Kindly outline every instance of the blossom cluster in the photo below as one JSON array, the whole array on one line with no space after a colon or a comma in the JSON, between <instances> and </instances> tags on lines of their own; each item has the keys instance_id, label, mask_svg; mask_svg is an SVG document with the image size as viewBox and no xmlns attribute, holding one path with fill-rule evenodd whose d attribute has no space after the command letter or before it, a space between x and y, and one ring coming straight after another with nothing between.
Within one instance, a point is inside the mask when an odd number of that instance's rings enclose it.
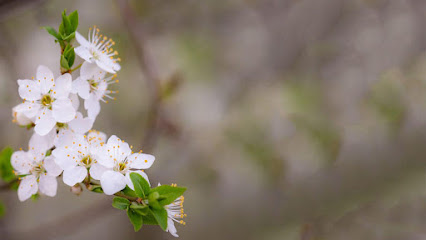
<instances>
[{"instance_id":1,"label":"blossom cluster","mask_svg":"<svg viewBox=\"0 0 426 240\"><path fill-rule=\"evenodd\" d=\"M114 41L99 33L99 29L95 26L89 30L87 39L75 31L75 38L80 45L74 49L75 54L82 59L78 77L71 76L78 68L66 71L56 77L48 67L39 65L34 78L17 80L19 88L18 92L22 102L13 108L14 123L35 130L29 141L27 152L21 149L12 154L11 163L20 181L18 189L18 197L20 201L24 201L36 194L44 195L52 197L56 195L58 185L57 178L62 176L63 182L67 185L73 187L82 185L91 186L100 186L105 195L114 195L126 188L136 189L129 174L137 173L149 183L148 177L144 170L150 168L156 159L153 155L132 151L132 146L117 136L113 135L108 138L106 134L92 129L93 124L100 112L102 102L108 103L115 91L110 90L110 84L118 83L117 74L121 67L119 63L118 52L113 50ZM183 223L180 219L185 216L182 208L183 196L177 198L171 203L163 207L167 212L167 229L173 236L177 236L173 221ZM80 97L84 102L83 107L80 108ZM80 109L86 109L86 117Z\"/></svg>"}]
</instances>

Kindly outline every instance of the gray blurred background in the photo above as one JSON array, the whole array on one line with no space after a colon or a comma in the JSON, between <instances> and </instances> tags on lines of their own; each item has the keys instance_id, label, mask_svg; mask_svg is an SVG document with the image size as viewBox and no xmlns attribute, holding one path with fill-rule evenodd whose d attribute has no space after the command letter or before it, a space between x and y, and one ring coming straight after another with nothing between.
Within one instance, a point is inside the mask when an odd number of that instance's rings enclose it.
<instances>
[{"instance_id":1,"label":"gray blurred background","mask_svg":"<svg viewBox=\"0 0 426 240\"><path fill-rule=\"evenodd\" d=\"M186 226L176 226L181 239L262 239L269 240L290 239L311 240L328 239L426 239L426 0L257 0L103 1L99 0L58 1L22 1L0 0L0 146L26 147L31 132L12 124L11 108L20 102L16 80L33 76L38 65L47 65L59 75L59 47L41 27L48 25L58 28L62 9L78 10L80 15L79 32L85 36L90 26L97 25L103 34L113 38L121 58L122 69L117 76L121 83L111 87L118 90L117 100L103 105L94 128L110 135L115 133L135 147L156 155L156 162L147 172L152 183L176 183L189 188L185 195ZM174 239L169 233L162 232L158 226L144 226L140 232L134 233L125 213L111 207L111 197L86 191L80 196L73 195L62 182L55 198L41 197L39 201L19 202L15 192L0 192L0 198L7 204L7 213L0 221L0 239Z\"/></svg>"}]
</instances>

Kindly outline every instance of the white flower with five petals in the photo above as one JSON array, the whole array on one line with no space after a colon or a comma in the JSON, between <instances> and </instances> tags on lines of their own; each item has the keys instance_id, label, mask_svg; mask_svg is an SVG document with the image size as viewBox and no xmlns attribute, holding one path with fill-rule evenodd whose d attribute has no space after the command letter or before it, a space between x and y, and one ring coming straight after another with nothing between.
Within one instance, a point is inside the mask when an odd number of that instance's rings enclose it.
<instances>
[{"instance_id":1,"label":"white flower with five petals","mask_svg":"<svg viewBox=\"0 0 426 240\"><path fill-rule=\"evenodd\" d=\"M115 43L113 40L99 34L99 30L95 25L92 31L90 27L88 35L88 40L83 37L79 32L75 32L76 41L81 45L75 48L75 53L86 61L90 63L95 63L102 69L110 73L114 73L120 70L121 68L118 62L121 58L115 58L118 54L118 52L113 50L112 47Z\"/></svg>"},{"instance_id":2,"label":"white flower with five petals","mask_svg":"<svg viewBox=\"0 0 426 240\"><path fill-rule=\"evenodd\" d=\"M130 173L134 172L138 173L149 182L148 177L143 171L142 169L149 169L155 160L154 155L139 153L132 153L131 149L128 144L114 135L109 138L102 152L102 157L97 161L106 168L100 179L101 186L105 194L110 195L114 194L125 188L126 185L133 190L135 189L130 178Z\"/></svg>"},{"instance_id":3,"label":"white flower with five petals","mask_svg":"<svg viewBox=\"0 0 426 240\"><path fill-rule=\"evenodd\" d=\"M86 136L79 134L73 134L72 141L68 146L63 144L52 151L52 154L55 158L56 163L64 170L63 179L64 183L70 186L74 186L75 184L83 181L89 175L98 181L105 170L105 168L98 164L100 154L102 150L102 146L106 139L106 135L103 133L92 131Z\"/></svg>"},{"instance_id":4,"label":"white flower with five petals","mask_svg":"<svg viewBox=\"0 0 426 240\"><path fill-rule=\"evenodd\" d=\"M51 70L44 66L40 65L37 69L36 79L32 80L18 80L19 90L19 95L25 101L14 109L18 113L23 113L27 118L35 120L35 132L43 136L50 132L57 122L66 123L72 120L75 116L76 112L69 96L72 85L72 79L71 75L67 73L58 77L55 81Z\"/></svg>"},{"instance_id":5,"label":"white flower with five petals","mask_svg":"<svg viewBox=\"0 0 426 240\"><path fill-rule=\"evenodd\" d=\"M34 145L36 146L31 146L31 144L37 144L30 142L30 149L26 152L21 150L21 151L14 152L11 158L11 163L17 175L24 175L21 180L18 190L18 197L21 202L26 200L39 191L41 193L52 197L56 195L57 189L57 181L56 177L61 174L62 170L55 162L53 156L45 156L47 149L42 146Z\"/></svg>"},{"instance_id":6,"label":"white flower with five petals","mask_svg":"<svg viewBox=\"0 0 426 240\"><path fill-rule=\"evenodd\" d=\"M84 101L84 108L87 110L89 118L96 119L96 118L100 111L100 101L109 102L104 98L116 99L110 96L111 93L115 93L115 91L108 90L108 85L112 83L118 82L118 80L114 80L117 75L113 75L106 77L106 72L98 67L95 63L84 62L81 67L80 72L80 76L73 82L72 91L80 96Z\"/></svg>"}]
</instances>

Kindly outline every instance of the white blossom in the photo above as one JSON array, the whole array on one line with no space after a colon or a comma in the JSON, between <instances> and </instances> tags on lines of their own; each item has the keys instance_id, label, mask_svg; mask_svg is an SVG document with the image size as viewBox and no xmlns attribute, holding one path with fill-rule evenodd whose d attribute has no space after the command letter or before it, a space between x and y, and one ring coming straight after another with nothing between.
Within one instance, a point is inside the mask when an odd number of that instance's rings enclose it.
<instances>
[{"instance_id":1,"label":"white blossom","mask_svg":"<svg viewBox=\"0 0 426 240\"><path fill-rule=\"evenodd\" d=\"M57 122L66 123L70 121L75 117L76 111L69 96L72 85L72 79L71 75L67 73L58 77L55 81L51 70L44 66L40 65L37 69L36 79L32 80L18 80L19 90L19 95L24 101L14 109L18 113L23 113L27 118L35 120L35 132L43 136L49 133L54 127Z\"/></svg>"},{"instance_id":2,"label":"white blossom","mask_svg":"<svg viewBox=\"0 0 426 240\"><path fill-rule=\"evenodd\" d=\"M186 217L187 216L184 212L183 206L184 200L184 196L180 196L180 197L176 199L173 203L170 204L165 206L168 216L167 227L166 231L168 232L175 237L178 237L176 228L174 224L174 222L180 223L180 224L184 225L186 224L182 219ZM171 184L173 185L171 186L177 186L175 185Z\"/></svg>"},{"instance_id":3,"label":"white blossom","mask_svg":"<svg viewBox=\"0 0 426 240\"><path fill-rule=\"evenodd\" d=\"M133 183L130 178L130 172L137 172L149 182L148 177L141 169L149 169L155 160L154 155L139 153L133 153L128 144L114 135L109 138L102 152L102 157L97 161L106 168L100 179L101 186L105 194L111 195L125 188L126 184L129 188L134 189Z\"/></svg>"},{"instance_id":4,"label":"white blossom","mask_svg":"<svg viewBox=\"0 0 426 240\"><path fill-rule=\"evenodd\" d=\"M115 80L116 74L106 77L106 72L100 68L94 63L84 62L81 67L80 71L80 75L73 83L73 93L77 93L84 101L84 108L87 110L89 118L96 119L96 118L100 111L100 101L108 103L108 99L115 99L110 94L116 92L114 91L108 90L108 85L112 83L118 82L118 80Z\"/></svg>"},{"instance_id":5,"label":"white blossom","mask_svg":"<svg viewBox=\"0 0 426 240\"><path fill-rule=\"evenodd\" d=\"M63 177L64 183L70 186L74 186L75 184L83 181L89 175L98 181L105 169L104 167L98 164L100 154L102 150L102 146L106 139L106 134L95 131L91 131L87 136L79 134L73 134L73 135L69 144L63 144L53 150L52 154L55 158L56 163L64 170Z\"/></svg>"},{"instance_id":6,"label":"white blossom","mask_svg":"<svg viewBox=\"0 0 426 240\"><path fill-rule=\"evenodd\" d=\"M120 70L121 68L118 62L121 58L116 58L118 52L113 50L112 47L115 43L112 39L108 39L108 37L99 34L99 30L95 25L92 31L90 27L87 40L79 33L75 32L76 41L81 45L75 48L75 53L86 61L90 63L95 63L102 69L110 73L114 73Z\"/></svg>"}]
</instances>

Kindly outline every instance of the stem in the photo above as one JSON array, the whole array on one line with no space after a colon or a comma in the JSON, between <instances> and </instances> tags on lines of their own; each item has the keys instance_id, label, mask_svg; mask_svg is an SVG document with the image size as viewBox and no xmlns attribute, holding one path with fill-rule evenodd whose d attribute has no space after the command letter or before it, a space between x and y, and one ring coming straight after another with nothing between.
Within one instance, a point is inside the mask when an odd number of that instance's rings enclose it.
<instances>
[{"instance_id":1,"label":"stem","mask_svg":"<svg viewBox=\"0 0 426 240\"><path fill-rule=\"evenodd\" d=\"M135 202L139 202L140 198L135 197L131 197L123 194L120 192L118 192L114 194L116 196L128 199L129 200Z\"/></svg>"},{"instance_id":2,"label":"stem","mask_svg":"<svg viewBox=\"0 0 426 240\"><path fill-rule=\"evenodd\" d=\"M71 69L67 72L71 73L76 70L80 68L82 65L82 63L80 64L76 67L73 69Z\"/></svg>"}]
</instances>

